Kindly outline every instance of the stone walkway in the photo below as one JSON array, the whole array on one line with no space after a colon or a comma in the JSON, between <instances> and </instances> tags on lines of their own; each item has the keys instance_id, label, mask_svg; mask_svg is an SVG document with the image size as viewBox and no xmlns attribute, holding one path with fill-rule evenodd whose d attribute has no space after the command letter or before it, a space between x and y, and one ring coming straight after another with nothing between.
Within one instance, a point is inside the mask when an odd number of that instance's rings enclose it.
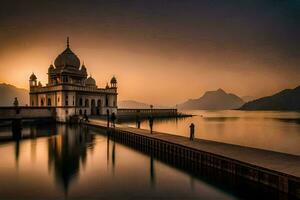
<instances>
[{"instance_id":1,"label":"stone walkway","mask_svg":"<svg viewBox=\"0 0 300 200\"><path fill-rule=\"evenodd\" d=\"M192 141L185 137L158 132L154 132L151 135L149 130L141 129L134 128L123 125L117 124L116 129L157 139L176 144L188 147L194 149L206 152L232 159L241 162L252 165L282 173L295 177L300 179L300 156L293 155L271 151L229 144L199 139ZM94 126L106 127L107 123L104 121L96 119L92 119L86 124Z\"/></svg>"}]
</instances>

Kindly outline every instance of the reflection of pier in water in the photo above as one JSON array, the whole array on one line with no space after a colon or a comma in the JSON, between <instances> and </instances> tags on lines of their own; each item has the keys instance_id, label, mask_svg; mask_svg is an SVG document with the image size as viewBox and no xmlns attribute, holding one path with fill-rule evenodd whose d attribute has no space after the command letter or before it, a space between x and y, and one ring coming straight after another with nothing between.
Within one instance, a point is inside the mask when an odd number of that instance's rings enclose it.
<instances>
[{"instance_id":1,"label":"reflection of pier in water","mask_svg":"<svg viewBox=\"0 0 300 200\"><path fill-rule=\"evenodd\" d=\"M110 158L111 160L111 167L112 173L114 176L116 164L116 147L121 144L119 143L117 143L111 135L110 137L110 133L105 131L102 132L102 131L97 130L97 133L107 136L107 150L106 154L107 162L107 167L109 167L110 163ZM153 155L150 155L149 158L150 158L149 167L149 178L151 187L154 187L155 185L155 159ZM112 142L112 146L110 149L110 145ZM135 149L131 149L132 151L136 151ZM92 127L89 127L89 129L93 129L94 130ZM105 133L107 134L104 134Z\"/></svg>"},{"instance_id":2,"label":"reflection of pier in water","mask_svg":"<svg viewBox=\"0 0 300 200\"><path fill-rule=\"evenodd\" d=\"M160 162L167 166L182 172L189 174L190 178L190 187L193 191L195 186L195 181L200 180L208 184L218 188L222 191L226 192L231 191L229 192L245 199L253 199L254 195L260 194L262 198L274 199L278 199L279 196L286 197L285 195L279 193L275 190L268 188L262 187L246 180L234 177L228 173L223 173L217 170L213 169L209 167L204 167L198 168L196 164L194 163L191 164L185 160L184 161L175 159L168 156L160 155L146 148L137 148L137 146L133 144L121 142L110 133L106 134L107 132L101 128L100 130L93 127L89 127L89 129L94 131L99 134L106 136L107 134L107 165L111 170L114 175L114 173L116 164L118 161L116 154L116 149L118 149L118 145L123 145L131 147L130 151L141 153L149 158L148 163L148 174L145 175L149 177L149 184L151 188L156 189L158 174L156 170ZM252 196L248 194L254 194Z\"/></svg>"},{"instance_id":3,"label":"reflection of pier in water","mask_svg":"<svg viewBox=\"0 0 300 200\"><path fill-rule=\"evenodd\" d=\"M79 172L80 164L85 165L86 160L87 156L87 149L93 150L94 135L88 133L87 127L72 127L62 125L57 127L58 136L49 138L48 142L49 166L49 170L54 172L55 178L58 183L63 186L63 188L67 193L70 183L75 180Z\"/></svg>"},{"instance_id":4,"label":"reflection of pier in water","mask_svg":"<svg viewBox=\"0 0 300 200\"><path fill-rule=\"evenodd\" d=\"M165 161L180 168L198 172L208 171L208 173L201 174L201 177L211 173L214 178L221 179L217 183L224 182L223 178L227 179L234 188L244 185L257 189L251 191L268 191L263 193L277 196L286 193L298 197L300 194L299 186L298 165L299 161L297 156L240 146L198 139L191 141L187 138L180 136L173 135L157 132L150 134L148 130L137 129L126 126L119 125L114 129L110 129L115 140L119 142L154 156L158 159ZM87 124L99 129L107 129L105 122L95 120L85 124Z\"/></svg>"},{"instance_id":5,"label":"reflection of pier in water","mask_svg":"<svg viewBox=\"0 0 300 200\"><path fill-rule=\"evenodd\" d=\"M19 159L21 155L21 151L20 151L22 144L23 141L30 140L31 144L31 154L32 158L34 158L36 154L36 139L39 138L44 137L48 137L56 134L56 124L51 124L51 126L46 126L45 128L44 124L36 124L28 126L23 126L23 128L17 129L11 131L10 127L7 127L7 132L10 134L3 136L0 137L0 143L7 143L14 142L15 144L15 151L14 149L15 155L15 160L18 166Z\"/></svg>"},{"instance_id":6,"label":"reflection of pier in water","mask_svg":"<svg viewBox=\"0 0 300 200\"><path fill-rule=\"evenodd\" d=\"M117 139L116 140L112 137L109 137L112 143L117 146L122 144L131 147L131 151L136 151L145 155L149 157L149 169L148 173L149 181L151 188L156 189L157 181L156 167L155 167L158 163L162 163L168 166L181 172L189 174L190 178L190 188L194 191L195 183L198 179L199 180L215 187L222 191L231 193L243 199L252 199L258 197L255 195L259 194L262 199L289 199L288 196L275 190L274 189L255 184L252 182L245 179L232 176L230 173L225 173L215 169L208 167L203 166L201 167L194 163L190 163L185 160L177 160L175 157L171 158L169 156L158 154L146 148L138 148L134 145L129 143L125 143L125 144ZM115 157L115 151L112 151L111 158ZM114 171L114 161L111 169ZM109 156L109 149L107 154Z\"/></svg>"}]
</instances>

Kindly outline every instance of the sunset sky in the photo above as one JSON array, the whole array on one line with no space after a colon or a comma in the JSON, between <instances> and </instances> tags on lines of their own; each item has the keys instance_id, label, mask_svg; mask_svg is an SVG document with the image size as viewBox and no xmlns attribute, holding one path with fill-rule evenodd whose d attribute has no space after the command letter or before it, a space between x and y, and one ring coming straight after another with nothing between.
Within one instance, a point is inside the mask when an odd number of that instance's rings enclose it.
<instances>
[{"instance_id":1,"label":"sunset sky","mask_svg":"<svg viewBox=\"0 0 300 200\"><path fill-rule=\"evenodd\" d=\"M156 104L171 105L182 102L187 99L200 97L205 91L222 88L226 91L242 96L248 95L258 97L271 94L285 88L293 88L300 85L300 0L147 0L106 0L67 0L63 1L53 0L49 1L35 0L3 0L0 5L0 81L28 89L28 78L33 71L44 85L47 80L47 68L66 47L66 37L69 36L71 48L85 64L89 72L97 81L98 86L104 87L113 75L117 77L119 84L119 96L120 100L131 99Z\"/></svg>"}]
</instances>

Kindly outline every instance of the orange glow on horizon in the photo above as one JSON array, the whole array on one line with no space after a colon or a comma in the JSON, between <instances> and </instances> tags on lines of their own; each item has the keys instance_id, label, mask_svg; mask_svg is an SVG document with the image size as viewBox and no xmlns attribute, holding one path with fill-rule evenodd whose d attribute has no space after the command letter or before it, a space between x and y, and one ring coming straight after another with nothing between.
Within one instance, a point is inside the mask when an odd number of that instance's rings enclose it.
<instances>
[{"instance_id":1,"label":"orange glow on horizon","mask_svg":"<svg viewBox=\"0 0 300 200\"><path fill-rule=\"evenodd\" d=\"M197 98L202 95L205 91L221 88L228 92L231 92L241 96L249 95L258 97L271 94L284 88L291 88L297 85L297 74L292 74L287 71L283 71L273 73L266 69L262 63L256 63L256 70L250 70L253 63L244 62L239 54L232 55L236 62L232 63L220 60L213 60L214 56L206 55L205 52L191 52L188 54L183 54L179 51L173 50L169 52L162 52L156 49L144 47L140 44L135 44L117 41L113 42L107 41L97 41L98 45L88 46L96 40L88 41L71 37L71 48L86 66L89 73L96 79L98 86L104 87L113 75L117 76L119 91L119 100L135 100L153 104L166 105L174 105L182 102L190 98ZM28 89L28 78L33 71L44 86L47 81L47 72L49 65L53 63L57 55L63 51L66 43L62 40L44 41L36 41L27 45L27 47L8 47L0 56L2 63L0 81Z\"/></svg>"}]
</instances>

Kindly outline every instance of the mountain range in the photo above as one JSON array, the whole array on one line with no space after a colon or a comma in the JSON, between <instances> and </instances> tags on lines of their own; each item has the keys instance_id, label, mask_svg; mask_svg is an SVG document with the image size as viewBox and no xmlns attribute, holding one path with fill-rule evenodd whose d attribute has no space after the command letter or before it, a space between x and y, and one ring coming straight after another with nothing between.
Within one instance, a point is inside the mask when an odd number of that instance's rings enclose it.
<instances>
[{"instance_id":1,"label":"mountain range","mask_svg":"<svg viewBox=\"0 0 300 200\"><path fill-rule=\"evenodd\" d=\"M297 87L293 89L286 89L279 92L271 96L269 96L257 99L249 102L243 105L240 109L243 110L300 110L300 86Z\"/></svg>"},{"instance_id":2,"label":"mountain range","mask_svg":"<svg viewBox=\"0 0 300 200\"><path fill-rule=\"evenodd\" d=\"M213 110L219 110L236 109L241 107L244 103L243 99L242 99L236 95L231 93L226 93L223 89L219 89L215 91L209 91L205 92L205 94L199 98L195 99L191 99L183 103L178 105L178 108L183 109L194 109Z\"/></svg>"},{"instance_id":3,"label":"mountain range","mask_svg":"<svg viewBox=\"0 0 300 200\"><path fill-rule=\"evenodd\" d=\"M29 97L28 90L24 89L18 88L12 85L4 83L0 83L0 92L1 96L0 101L0 106L12 106L14 101L14 98L17 97L18 99L19 105L23 105L23 106L29 103Z\"/></svg>"},{"instance_id":4,"label":"mountain range","mask_svg":"<svg viewBox=\"0 0 300 200\"><path fill-rule=\"evenodd\" d=\"M215 110L240 109L241 110L300 110L300 86L293 89L286 89L279 92L271 96L261 98L254 100L250 100L254 98L247 96L241 98L235 94L227 93L223 90L219 89L215 91L207 91L204 95L199 98L195 99L191 99L183 103L178 105L178 109L192 109ZM0 106L12 106L15 97L17 97L20 105L25 105L29 103L29 99L28 90L24 89L18 88L12 85L4 83L0 83L0 92L1 96L0 101ZM141 109L150 107L150 104L140 102L131 100L118 101L118 108L137 108ZM154 108L167 108L159 105L154 105Z\"/></svg>"}]
</instances>

